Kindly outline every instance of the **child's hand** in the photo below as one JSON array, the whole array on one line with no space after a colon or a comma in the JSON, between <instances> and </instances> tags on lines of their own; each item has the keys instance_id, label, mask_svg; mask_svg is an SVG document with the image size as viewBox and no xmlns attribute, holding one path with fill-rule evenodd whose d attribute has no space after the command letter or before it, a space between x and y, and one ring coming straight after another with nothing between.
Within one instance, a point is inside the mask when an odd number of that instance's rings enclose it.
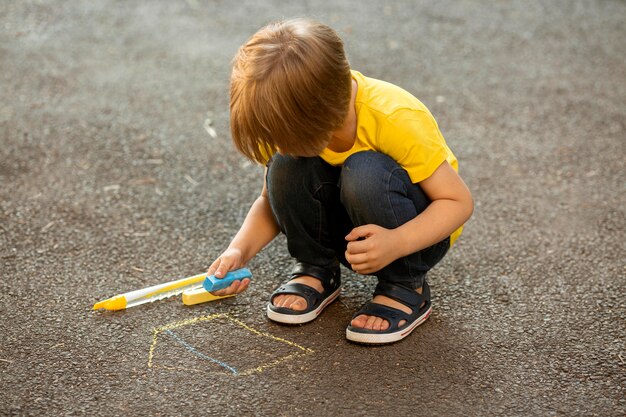
<instances>
[{"instance_id":1,"label":"child's hand","mask_svg":"<svg viewBox=\"0 0 626 417\"><path fill-rule=\"evenodd\" d=\"M361 274L370 274L383 268L392 262L399 258L395 250L397 241L392 230L371 224L355 227L345 238L348 242L347 249L345 255L353 270Z\"/></svg>"},{"instance_id":2,"label":"child's hand","mask_svg":"<svg viewBox=\"0 0 626 417\"><path fill-rule=\"evenodd\" d=\"M242 254L240 250L235 248L229 248L220 255L212 264L207 271L207 275L213 275L218 278L223 278L229 271L243 267ZM250 279L246 278L241 281L238 280L233 282L230 286L221 290L215 291L211 294L218 296L223 296L241 293L246 290L250 282Z\"/></svg>"}]
</instances>

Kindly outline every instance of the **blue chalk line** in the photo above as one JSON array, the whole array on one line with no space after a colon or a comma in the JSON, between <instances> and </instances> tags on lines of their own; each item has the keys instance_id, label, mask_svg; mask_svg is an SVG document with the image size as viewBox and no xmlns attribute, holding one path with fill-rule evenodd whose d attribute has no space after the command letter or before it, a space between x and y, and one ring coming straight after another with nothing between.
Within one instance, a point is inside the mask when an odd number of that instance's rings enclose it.
<instances>
[{"instance_id":1,"label":"blue chalk line","mask_svg":"<svg viewBox=\"0 0 626 417\"><path fill-rule=\"evenodd\" d=\"M235 375L239 375L236 369L220 361L210 357L200 352L195 348L191 345L182 339L180 337L170 330L163 331L167 333L171 336L179 343L182 345L188 350L199 357L208 360L221 366L231 371Z\"/></svg>"}]
</instances>

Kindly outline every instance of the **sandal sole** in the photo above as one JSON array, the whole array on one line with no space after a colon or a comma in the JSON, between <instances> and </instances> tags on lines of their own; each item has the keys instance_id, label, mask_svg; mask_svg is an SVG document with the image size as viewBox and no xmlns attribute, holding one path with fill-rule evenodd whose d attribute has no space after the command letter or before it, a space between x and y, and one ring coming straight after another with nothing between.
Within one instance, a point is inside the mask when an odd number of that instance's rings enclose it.
<instances>
[{"instance_id":1,"label":"sandal sole","mask_svg":"<svg viewBox=\"0 0 626 417\"><path fill-rule=\"evenodd\" d=\"M384 344L393 343L402 340L407 336L417 327L428 319L432 311L432 306L419 317L407 328L391 333L365 333L346 329L346 338L350 341L363 344Z\"/></svg>"},{"instance_id":2,"label":"sandal sole","mask_svg":"<svg viewBox=\"0 0 626 417\"><path fill-rule=\"evenodd\" d=\"M279 313L271 309L269 302L266 309L268 318L274 321L285 324L303 324L312 321L329 305L340 295L341 287L340 287L322 302L318 308L307 313L301 314L289 314Z\"/></svg>"}]
</instances>

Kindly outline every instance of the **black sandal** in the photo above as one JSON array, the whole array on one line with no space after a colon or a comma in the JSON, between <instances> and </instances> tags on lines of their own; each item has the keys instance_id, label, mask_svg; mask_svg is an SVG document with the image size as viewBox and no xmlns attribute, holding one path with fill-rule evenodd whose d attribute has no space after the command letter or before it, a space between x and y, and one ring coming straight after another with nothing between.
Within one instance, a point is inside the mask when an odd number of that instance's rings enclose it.
<instances>
[{"instance_id":1,"label":"black sandal","mask_svg":"<svg viewBox=\"0 0 626 417\"><path fill-rule=\"evenodd\" d=\"M400 310L370 301L366 304L354 315L353 319L362 314L379 317L389 322L388 329L381 331L348 326L346 336L348 340L359 343L372 344L383 344L396 342L408 336L414 329L425 321L431 313L432 309L430 298L430 288L425 280L420 294L406 287L386 282L379 282L373 295L383 295L399 302L412 309L412 313L408 314ZM398 325L402 320L406 320L402 327Z\"/></svg>"},{"instance_id":2,"label":"black sandal","mask_svg":"<svg viewBox=\"0 0 626 417\"><path fill-rule=\"evenodd\" d=\"M313 288L301 283L287 283L282 285L273 293L267 306L267 314L268 318L274 321L286 324L301 324L309 322L313 320L331 303L338 297L341 291L341 287L340 270L338 265L332 270L308 264L298 263L294 268L290 277L291 280L300 276L310 276L319 279L323 287L322 294ZM277 307L273 305L273 300L277 295L290 294L302 297L307 301L307 309L300 311L293 310L283 307Z\"/></svg>"}]
</instances>

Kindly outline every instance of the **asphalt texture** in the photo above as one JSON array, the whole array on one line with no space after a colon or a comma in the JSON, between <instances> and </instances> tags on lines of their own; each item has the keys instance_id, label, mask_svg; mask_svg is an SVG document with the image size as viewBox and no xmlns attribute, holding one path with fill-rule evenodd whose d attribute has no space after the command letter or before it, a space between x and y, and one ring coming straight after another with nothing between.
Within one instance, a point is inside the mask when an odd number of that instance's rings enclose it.
<instances>
[{"instance_id":1,"label":"asphalt texture","mask_svg":"<svg viewBox=\"0 0 626 417\"><path fill-rule=\"evenodd\" d=\"M361 1L309 2L192 0L161 2L98 2L4 1L0 6L0 415L156 415L299 416L624 415L626 371L625 161L626 151L626 4L622 1ZM238 156L230 142L228 126L228 82L230 62L238 46L267 21L308 15L335 27L345 40L352 66L366 75L395 83L412 92L430 108L460 163L460 173L473 192L477 208L458 244L429 275L434 309L431 318L404 341L383 348L349 344L343 334L352 314L370 298L376 281L343 270L345 285L341 301L333 304L313 324L291 327L269 323L264 312L269 293L285 279L291 265L284 238L279 237L248 265L254 274L254 285L237 297L192 307L184 306L178 297L119 312L91 311L93 303L116 294L203 272L233 237L261 186L262 169Z\"/></svg>"}]
</instances>

